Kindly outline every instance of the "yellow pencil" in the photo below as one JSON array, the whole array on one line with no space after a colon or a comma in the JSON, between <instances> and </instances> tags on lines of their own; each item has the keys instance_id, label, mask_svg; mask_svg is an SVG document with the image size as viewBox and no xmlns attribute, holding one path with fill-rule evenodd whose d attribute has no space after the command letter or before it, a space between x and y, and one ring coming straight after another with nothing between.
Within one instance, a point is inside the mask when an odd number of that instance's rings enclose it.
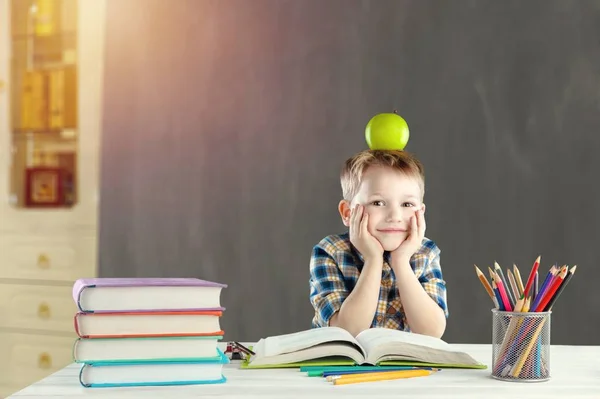
<instances>
[{"instance_id":1,"label":"yellow pencil","mask_svg":"<svg viewBox=\"0 0 600 399\"><path fill-rule=\"evenodd\" d=\"M522 312L529 312L531 303L531 297L527 297L527 298L524 303L522 308Z\"/></svg>"},{"instance_id":2,"label":"yellow pencil","mask_svg":"<svg viewBox=\"0 0 600 399\"><path fill-rule=\"evenodd\" d=\"M343 375L333 381L333 385L340 385L358 383L400 379L426 376L436 372L432 370L405 370L407 371L389 372L375 373L355 374Z\"/></svg>"},{"instance_id":3,"label":"yellow pencil","mask_svg":"<svg viewBox=\"0 0 600 399\"><path fill-rule=\"evenodd\" d=\"M520 373L523 366L532 349L534 344L536 344L537 339L542 330L545 323L546 319L542 319L541 323L540 323L535 331L531 337L529 342L527 346L523 352L522 352L520 357L511 370L510 373L513 377L517 377Z\"/></svg>"},{"instance_id":4,"label":"yellow pencil","mask_svg":"<svg viewBox=\"0 0 600 399\"><path fill-rule=\"evenodd\" d=\"M497 360L498 360L498 364L492 365L495 369L503 360L509 347L517 335L522 322L522 319L519 317L511 317L510 321L505 332L503 340L499 351L500 355ZM526 300L520 297L515 305L515 312L522 312L525 305Z\"/></svg>"}]
</instances>

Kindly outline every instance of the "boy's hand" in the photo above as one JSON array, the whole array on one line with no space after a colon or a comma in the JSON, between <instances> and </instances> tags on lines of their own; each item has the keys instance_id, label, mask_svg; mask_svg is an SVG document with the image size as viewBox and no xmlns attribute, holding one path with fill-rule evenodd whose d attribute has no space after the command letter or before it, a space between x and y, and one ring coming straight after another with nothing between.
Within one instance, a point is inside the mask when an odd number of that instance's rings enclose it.
<instances>
[{"instance_id":1,"label":"boy's hand","mask_svg":"<svg viewBox=\"0 0 600 399\"><path fill-rule=\"evenodd\" d=\"M410 226L407 237L397 249L393 251L391 255L393 260L404 261L408 262L412 256L420 247L425 234L426 225L423 211L418 209L412 217L411 216Z\"/></svg>"},{"instance_id":2,"label":"boy's hand","mask_svg":"<svg viewBox=\"0 0 600 399\"><path fill-rule=\"evenodd\" d=\"M368 214L364 209L364 205L358 205L353 209L351 210L349 234L351 243L358 249L365 259L375 259L383 257L383 248L380 243L368 230Z\"/></svg>"}]
</instances>

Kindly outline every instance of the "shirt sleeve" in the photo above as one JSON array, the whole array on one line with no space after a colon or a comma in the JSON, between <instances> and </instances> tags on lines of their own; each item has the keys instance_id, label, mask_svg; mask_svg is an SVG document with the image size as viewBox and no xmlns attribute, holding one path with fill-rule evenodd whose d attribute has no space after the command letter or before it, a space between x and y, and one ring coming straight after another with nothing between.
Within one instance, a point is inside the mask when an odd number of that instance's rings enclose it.
<instances>
[{"instance_id":1,"label":"shirt sleeve","mask_svg":"<svg viewBox=\"0 0 600 399\"><path fill-rule=\"evenodd\" d=\"M432 251L428 260L424 266L423 272L419 280L424 289L428 294L440 307L443 311L447 319L449 315L447 303L446 283L444 281L440 264L440 250L436 246Z\"/></svg>"},{"instance_id":2,"label":"shirt sleeve","mask_svg":"<svg viewBox=\"0 0 600 399\"><path fill-rule=\"evenodd\" d=\"M315 311L315 316L313 320L313 325L317 327L323 327L328 326L331 318L341 307L342 304L349 294L341 271L334 257L321 245L317 245L313 249L310 264L310 301Z\"/></svg>"}]
</instances>

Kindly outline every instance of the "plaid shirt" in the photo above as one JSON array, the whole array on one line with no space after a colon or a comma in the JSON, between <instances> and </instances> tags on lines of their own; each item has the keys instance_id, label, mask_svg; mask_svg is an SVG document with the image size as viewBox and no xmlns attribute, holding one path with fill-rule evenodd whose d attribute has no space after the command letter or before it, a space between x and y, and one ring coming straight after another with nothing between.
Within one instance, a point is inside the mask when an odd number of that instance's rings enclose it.
<instances>
[{"instance_id":1,"label":"plaid shirt","mask_svg":"<svg viewBox=\"0 0 600 399\"><path fill-rule=\"evenodd\" d=\"M356 285L365 260L351 243L348 232L340 235L331 235L325 238L317 245L313 249L310 265L310 300L315 310L312 327L319 327L328 326L330 318L339 310L343 302L352 291ZM411 257L410 264L424 289L435 302L437 302L447 318L449 314L446 299L446 287L440 266L440 250L434 242L426 238L422 242L421 248ZM381 283L377 308L372 322L371 327L382 327L410 331L396 285L395 275L390 265L390 253L386 251L384 255Z\"/></svg>"}]
</instances>

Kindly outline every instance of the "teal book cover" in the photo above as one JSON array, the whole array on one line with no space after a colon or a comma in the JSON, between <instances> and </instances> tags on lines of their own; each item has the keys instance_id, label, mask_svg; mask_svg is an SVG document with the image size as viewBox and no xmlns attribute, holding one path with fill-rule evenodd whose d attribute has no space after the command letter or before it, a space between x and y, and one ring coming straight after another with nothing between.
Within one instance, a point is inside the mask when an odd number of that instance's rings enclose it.
<instances>
[{"instance_id":1,"label":"teal book cover","mask_svg":"<svg viewBox=\"0 0 600 399\"><path fill-rule=\"evenodd\" d=\"M152 361L83 363L79 375L79 381L82 386L88 388L118 387L153 386L196 385L225 383L226 379L222 372L223 365L230 363L229 358L218 348L219 357L214 361L209 361L205 359L200 361Z\"/></svg>"}]
</instances>

